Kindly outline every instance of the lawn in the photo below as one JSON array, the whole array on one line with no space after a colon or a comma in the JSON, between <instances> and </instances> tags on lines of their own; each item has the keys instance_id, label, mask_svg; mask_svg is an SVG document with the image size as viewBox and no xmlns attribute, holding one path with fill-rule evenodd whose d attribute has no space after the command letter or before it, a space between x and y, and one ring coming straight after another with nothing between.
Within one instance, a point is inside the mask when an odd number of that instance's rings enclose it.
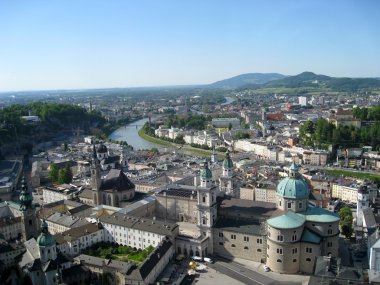
<instances>
[{"instance_id":1,"label":"lawn","mask_svg":"<svg viewBox=\"0 0 380 285\"><path fill-rule=\"evenodd\" d=\"M327 173L340 176L342 175L346 177L353 177L361 179L367 179L376 182L380 181L380 174L373 174L369 173L357 172L342 170L327 170Z\"/></svg>"},{"instance_id":2,"label":"lawn","mask_svg":"<svg viewBox=\"0 0 380 285\"><path fill-rule=\"evenodd\" d=\"M83 251L83 253L89 255L102 258L109 259L119 260L125 262L134 262L139 265L141 263L148 257L151 252L153 252L154 248L152 245L148 247L143 250L139 249L134 249L128 246L115 246L102 244L100 245L96 245L89 248Z\"/></svg>"}]
</instances>

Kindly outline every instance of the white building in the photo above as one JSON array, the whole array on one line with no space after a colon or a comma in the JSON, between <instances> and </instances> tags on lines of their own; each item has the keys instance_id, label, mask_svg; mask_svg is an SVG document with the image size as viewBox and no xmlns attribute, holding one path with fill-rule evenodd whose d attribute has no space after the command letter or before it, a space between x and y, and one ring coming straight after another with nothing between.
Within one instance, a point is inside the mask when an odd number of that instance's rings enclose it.
<instances>
[{"instance_id":1,"label":"white building","mask_svg":"<svg viewBox=\"0 0 380 285\"><path fill-rule=\"evenodd\" d=\"M303 106L307 106L308 101L307 98L308 97L301 96L299 98L298 96L299 105Z\"/></svg>"},{"instance_id":2,"label":"white building","mask_svg":"<svg viewBox=\"0 0 380 285\"><path fill-rule=\"evenodd\" d=\"M153 246L155 247L168 236L174 239L174 237L178 235L179 229L178 225L167 222L168 223L149 219L133 217L118 213L115 213L111 215L103 215L98 218L104 228L103 234L104 236L103 241L108 242L115 242L119 244L138 248L139 249L144 249L149 246Z\"/></svg>"},{"instance_id":3,"label":"white building","mask_svg":"<svg viewBox=\"0 0 380 285\"><path fill-rule=\"evenodd\" d=\"M50 187L45 187L43 190L43 199L45 204L50 203L62 200L69 200L73 199L75 191L77 191L77 188L73 186L67 184L63 184L55 187L56 188Z\"/></svg>"}]
</instances>

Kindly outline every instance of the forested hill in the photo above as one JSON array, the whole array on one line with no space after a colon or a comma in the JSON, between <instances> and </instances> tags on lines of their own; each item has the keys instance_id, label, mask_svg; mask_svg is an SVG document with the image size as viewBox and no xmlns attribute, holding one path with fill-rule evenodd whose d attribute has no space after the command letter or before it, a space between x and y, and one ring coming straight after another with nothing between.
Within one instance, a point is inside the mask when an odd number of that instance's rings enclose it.
<instances>
[{"instance_id":1,"label":"forested hill","mask_svg":"<svg viewBox=\"0 0 380 285\"><path fill-rule=\"evenodd\" d=\"M287 76L276 73L249 73L240 75L213 83L205 86L206 88L227 89L252 89L275 88L300 88L304 87L321 88L326 88L335 91L354 91L372 88L380 88L380 78L358 78L332 77L324 75L316 74L312 72L303 72L293 76Z\"/></svg>"},{"instance_id":2,"label":"forested hill","mask_svg":"<svg viewBox=\"0 0 380 285\"><path fill-rule=\"evenodd\" d=\"M285 77L286 76L281 74L275 73L246 73L248 74L243 74L230 78L219 81L218 81L207 86L208 87L212 88L231 89L239 88L244 86L253 85L263 84L268 82L271 81L281 79Z\"/></svg>"},{"instance_id":3,"label":"forested hill","mask_svg":"<svg viewBox=\"0 0 380 285\"><path fill-rule=\"evenodd\" d=\"M46 103L38 102L24 105L12 105L1 110L0 111L0 145L14 142L16 140L27 140L32 137L37 140L55 132L59 132L63 130L67 130L80 128L86 130L87 130L93 125L100 125L105 123L104 119L100 114L93 112L87 112L84 108L77 106L68 104ZM28 116L30 113L39 117L40 121L39 123L27 123L21 116Z\"/></svg>"}]
</instances>

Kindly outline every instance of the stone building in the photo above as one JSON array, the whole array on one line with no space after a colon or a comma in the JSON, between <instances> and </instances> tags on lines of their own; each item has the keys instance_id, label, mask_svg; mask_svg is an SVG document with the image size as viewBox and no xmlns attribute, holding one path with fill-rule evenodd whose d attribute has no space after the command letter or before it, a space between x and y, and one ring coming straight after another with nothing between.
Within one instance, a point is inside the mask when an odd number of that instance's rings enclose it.
<instances>
[{"instance_id":1,"label":"stone building","mask_svg":"<svg viewBox=\"0 0 380 285\"><path fill-rule=\"evenodd\" d=\"M93 197L94 205L98 205L102 204L111 206L118 207L123 203L121 202L132 200L135 195L135 186L123 172L122 170L116 169L111 169L103 180L101 178L101 166L94 146L92 162L91 167L91 188L93 192Z\"/></svg>"}]
</instances>

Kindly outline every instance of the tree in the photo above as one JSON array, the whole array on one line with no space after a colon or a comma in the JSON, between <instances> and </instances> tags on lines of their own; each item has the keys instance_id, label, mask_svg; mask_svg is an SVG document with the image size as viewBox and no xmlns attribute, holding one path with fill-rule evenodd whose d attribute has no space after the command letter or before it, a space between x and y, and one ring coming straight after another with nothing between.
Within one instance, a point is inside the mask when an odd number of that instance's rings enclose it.
<instances>
[{"instance_id":1,"label":"tree","mask_svg":"<svg viewBox=\"0 0 380 285\"><path fill-rule=\"evenodd\" d=\"M59 174L59 170L56 164L52 163L50 164L49 177L52 183L56 182L58 179Z\"/></svg>"},{"instance_id":2,"label":"tree","mask_svg":"<svg viewBox=\"0 0 380 285\"><path fill-rule=\"evenodd\" d=\"M348 222L344 223L341 227L342 231L342 233L347 239L351 238L351 237L353 233L353 228L352 223L349 223Z\"/></svg>"},{"instance_id":3,"label":"tree","mask_svg":"<svg viewBox=\"0 0 380 285\"><path fill-rule=\"evenodd\" d=\"M342 233L346 238L350 238L352 236L353 230L353 224L352 226L353 221L353 217L351 209L347 207L344 207L339 210L340 220L340 224L342 232Z\"/></svg>"},{"instance_id":4,"label":"tree","mask_svg":"<svg viewBox=\"0 0 380 285\"><path fill-rule=\"evenodd\" d=\"M70 167L67 163L64 169L60 169L59 172L58 179L58 183L62 184L67 183L71 183L73 175Z\"/></svg>"},{"instance_id":5,"label":"tree","mask_svg":"<svg viewBox=\"0 0 380 285\"><path fill-rule=\"evenodd\" d=\"M228 128L229 131L231 131L232 127L232 125L233 124L229 123Z\"/></svg>"}]
</instances>

